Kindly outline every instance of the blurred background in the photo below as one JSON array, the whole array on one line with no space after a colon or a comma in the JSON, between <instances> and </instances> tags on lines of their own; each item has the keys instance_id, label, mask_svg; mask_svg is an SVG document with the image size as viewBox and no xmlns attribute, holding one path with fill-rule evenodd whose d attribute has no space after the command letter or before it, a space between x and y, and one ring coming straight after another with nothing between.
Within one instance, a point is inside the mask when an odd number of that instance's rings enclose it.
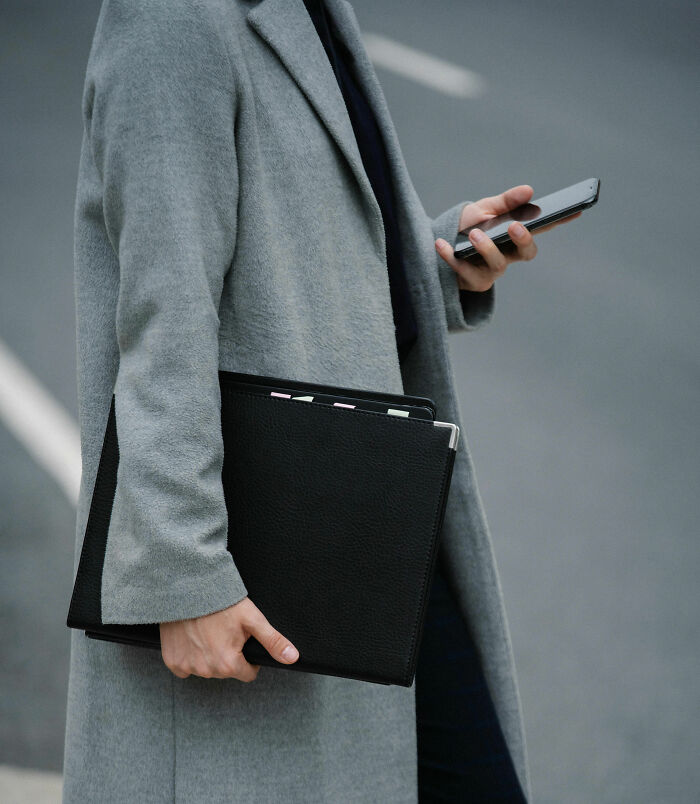
<instances>
[{"instance_id":1,"label":"blurred background","mask_svg":"<svg viewBox=\"0 0 700 804\"><path fill-rule=\"evenodd\" d=\"M497 0L485 6L454 0L352 0L389 105L414 183L431 216L465 198L476 200L524 182L539 196L589 177L601 178L600 202L576 220L537 237L539 253L534 262L514 264L497 283L495 318L479 332L453 334L450 344L464 422L494 542L514 642L536 802L699 802L700 667L697 414L700 409L700 273L697 256L700 4L692 2ZM72 263L72 216L82 127L80 103L86 61L100 5L96 0L2 0L0 15L0 801L59 801L69 641L65 620L72 582L75 500L79 475Z\"/></svg>"}]
</instances>

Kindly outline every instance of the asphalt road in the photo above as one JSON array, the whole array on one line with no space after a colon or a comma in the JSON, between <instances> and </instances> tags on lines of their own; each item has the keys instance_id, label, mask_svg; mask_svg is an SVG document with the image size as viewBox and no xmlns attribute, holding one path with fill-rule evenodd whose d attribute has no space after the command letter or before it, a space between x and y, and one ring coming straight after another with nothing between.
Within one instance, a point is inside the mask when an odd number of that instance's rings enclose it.
<instances>
[{"instance_id":1,"label":"asphalt road","mask_svg":"<svg viewBox=\"0 0 700 804\"><path fill-rule=\"evenodd\" d=\"M476 199L525 182L541 195L590 176L601 177L600 203L577 220L539 236L536 260L511 266L497 284L495 319L479 332L456 334L450 339L464 422L490 524L511 624L537 802L696 802L700 785L698 729L700 659L697 412L700 407L697 245L699 4L687 2L494 2L485 7L450 0L353 0L362 28L475 71L485 79L485 93L478 98L456 99L382 68L377 68L416 188L431 215L464 198ZM72 213L81 132L80 95L98 2L4 0L0 22L0 338L62 404L77 418L72 270ZM72 580L73 506L0 421L0 764L61 771L69 633L63 624Z\"/></svg>"}]
</instances>

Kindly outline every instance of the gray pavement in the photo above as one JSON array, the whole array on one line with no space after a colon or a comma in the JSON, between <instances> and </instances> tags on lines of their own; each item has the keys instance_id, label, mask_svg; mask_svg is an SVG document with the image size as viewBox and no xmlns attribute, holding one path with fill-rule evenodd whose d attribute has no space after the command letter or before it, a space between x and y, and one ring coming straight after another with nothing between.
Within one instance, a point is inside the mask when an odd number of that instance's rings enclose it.
<instances>
[{"instance_id":1,"label":"gray pavement","mask_svg":"<svg viewBox=\"0 0 700 804\"><path fill-rule=\"evenodd\" d=\"M698 307L700 291L696 241L700 168L697 145L700 5L688 2L491 3L486 7L449 0L352 0L362 28L462 65L484 76L487 91L478 99L456 100L382 69L378 70L413 180L428 212L435 214L464 197L474 199L526 182L541 195L590 176L601 177L600 203L576 221L539 236L536 261L513 265L498 282L496 317L483 331L454 335L451 347L464 422L494 540L518 665L537 802L697 802L700 783L696 714L700 709L700 668L697 411L700 407ZM72 261L72 212L81 130L79 94L99 3L4 0L0 14L0 338L75 416L76 412ZM0 424L0 764L59 771L61 763L69 637L64 621L72 578L73 509L53 483Z\"/></svg>"}]
</instances>

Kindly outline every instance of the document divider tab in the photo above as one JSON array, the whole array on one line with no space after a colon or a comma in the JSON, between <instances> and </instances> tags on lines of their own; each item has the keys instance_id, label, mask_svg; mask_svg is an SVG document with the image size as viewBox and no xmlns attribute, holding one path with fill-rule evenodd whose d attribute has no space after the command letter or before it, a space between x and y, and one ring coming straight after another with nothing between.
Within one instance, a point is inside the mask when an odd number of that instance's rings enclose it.
<instances>
[{"instance_id":1,"label":"document divider tab","mask_svg":"<svg viewBox=\"0 0 700 804\"><path fill-rule=\"evenodd\" d=\"M459 428L455 424L262 394L255 390L256 375L235 374L236 382L220 370L224 451L222 480L229 520L227 547L253 601L274 627L290 639L298 649L301 657L290 666L278 662L251 636L242 651L249 662L290 671L320 673L379 683L412 685L455 457ZM88 636L159 649L159 624L117 625L100 623L101 578L118 462L113 398L67 624L85 630ZM292 380L263 378L288 387ZM253 378L248 389L240 381L247 376ZM305 384L295 380L293 384L303 392Z\"/></svg>"}]
</instances>

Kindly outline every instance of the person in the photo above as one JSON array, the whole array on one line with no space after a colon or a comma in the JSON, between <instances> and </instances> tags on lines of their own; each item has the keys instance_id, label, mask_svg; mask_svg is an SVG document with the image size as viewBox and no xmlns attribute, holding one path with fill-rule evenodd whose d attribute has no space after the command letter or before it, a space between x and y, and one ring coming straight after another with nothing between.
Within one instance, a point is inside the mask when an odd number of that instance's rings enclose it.
<instances>
[{"instance_id":1,"label":"person","mask_svg":"<svg viewBox=\"0 0 700 804\"><path fill-rule=\"evenodd\" d=\"M240 650L251 634L280 662L294 664L299 650L254 604L226 546L227 518L221 480L223 455L218 368L325 383L431 396L445 420L461 423L446 341L449 333L472 331L492 319L495 282L512 262L536 256L535 238L511 225L512 251L472 235L480 259L460 262L452 254L457 231L529 200L533 188L523 184L476 202L461 201L431 220L410 182L383 93L363 44L352 5L345 0L103 0L87 64L82 100L83 132L75 206L75 275L79 404L83 469L76 522L76 569L112 393L115 397L120 460L101 585L103 623L160 623L161 653L87 638L72 630L64 763L63 802L323 802L527 800L530 786L524 731L510 638L493 552L466 438L459 441L415 685L406 688L248 664Z\"/></svg>"}]
</instances>

